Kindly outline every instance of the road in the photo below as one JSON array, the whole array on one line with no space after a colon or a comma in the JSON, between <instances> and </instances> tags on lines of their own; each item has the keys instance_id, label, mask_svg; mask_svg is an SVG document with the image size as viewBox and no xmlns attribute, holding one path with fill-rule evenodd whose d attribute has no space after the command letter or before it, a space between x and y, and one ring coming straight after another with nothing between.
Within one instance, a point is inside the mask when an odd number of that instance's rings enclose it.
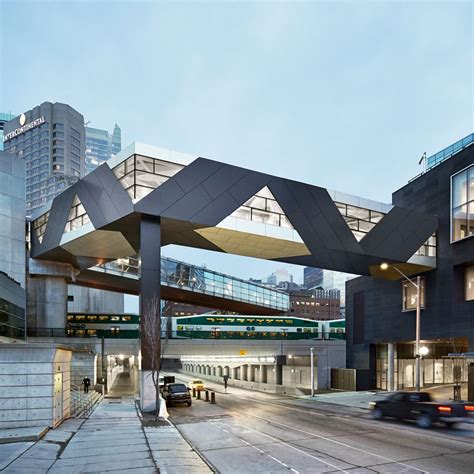
<instances>
[{"instance_id":1,"label":"road","mask_svg":"<svg viewBox=\"0 0 474 474\"><path fill-rule=\"evenodd\" d=\"M192 407L179 407L169 408L171 419L186 438L217 471L224 473L288 472L297 473L336 472L391 472L418 473L422 472L439 473L474 473L474 425L462 425L460 429L450 430L441 426L432 430L423 430L408 422L371 420L369 411L288 398L229 387L226 395L222 385L206 382L207 387L217 389L217 405L211 405L203 401L195 400ZM182 374L175 374L177 381L188 382L193 378Z\"/></svg>"}]
</instances>

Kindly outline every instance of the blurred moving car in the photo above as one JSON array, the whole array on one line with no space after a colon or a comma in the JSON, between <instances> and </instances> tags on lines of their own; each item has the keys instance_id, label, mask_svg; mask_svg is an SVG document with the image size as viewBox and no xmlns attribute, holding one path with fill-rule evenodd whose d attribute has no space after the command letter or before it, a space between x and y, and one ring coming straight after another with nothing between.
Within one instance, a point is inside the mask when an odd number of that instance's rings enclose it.
<instances>
[{"instance_id":1,"label":"blurred moving car","mask_svg":"<svg viewBox=\"0 0 474 474\"><path fill-rule=\"evenodd\" d=\"M191 391L193 388L197 391L201 391L205 389L204 384L201 380L197 380L197 379L195 380L191 380L193 381L189 382L188 387Z\"/></svg>"},{"instance_id":2,"label":"blurred moving car","mask_svg":"<svg viewBox=\"0 0 474 474\"><path fill-rule=\"evenodd\" d=\"M163 392L163 398L165 399L167 406L173 406L177 404L184 403L191 407L192 401L191 396L187 387L182 383L172 383L164 386Z\"/></svg>"},{"instance_id":3,"label":"blurred moving car","mask_svg":"<svg viewBox=\"0 0 474 474\"><path fill-rule=\"evenodd\" d=\"M425 392L397 392L387 397L386 399L369 403L369 408L373 409L373 419L380 420L386 417L390 417L409 420L415 420L417 425L422 428L430 428L434 423L439 422L445 423L447 427L452 427L457 423L474 423L474 403L450 402L438 402L432 401L430 394Z\"/></svg>"}]
</instances>

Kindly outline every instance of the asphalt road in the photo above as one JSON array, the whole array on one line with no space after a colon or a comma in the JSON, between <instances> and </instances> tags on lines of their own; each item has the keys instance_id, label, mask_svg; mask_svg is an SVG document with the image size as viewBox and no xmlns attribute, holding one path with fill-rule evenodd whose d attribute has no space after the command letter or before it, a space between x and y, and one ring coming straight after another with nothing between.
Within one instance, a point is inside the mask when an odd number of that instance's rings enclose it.
<instances>
[{"instance_id":1,"label":"asphalt road","mask_svg":"<svg viewBox=\"0 0 474 474\"><path fill-rule=\"evenodd\" d=\"M387 472L474 473L474 425L461 425L462 429L450 430L441 426L431 430L423 430L408 422L388 421L373 421L365 410L287 398L229 387L226 395L222 386L207 381L206 386L217 389L217 405L211 405L203 401L194 400L192 408L184 407L169 408L171 419L186 438L217 471L224 473L290 472L297 473L336 472ZM175 374L177 381L189 382L192 378L182 374Z\"/></svg>"}]
</instances>

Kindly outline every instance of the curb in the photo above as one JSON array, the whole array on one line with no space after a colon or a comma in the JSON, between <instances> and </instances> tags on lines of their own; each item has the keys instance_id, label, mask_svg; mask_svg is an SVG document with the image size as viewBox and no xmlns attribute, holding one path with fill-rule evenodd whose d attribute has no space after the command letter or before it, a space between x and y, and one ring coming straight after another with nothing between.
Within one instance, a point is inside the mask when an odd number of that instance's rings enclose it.
<instances>
[{"instance_id":1,"label":"curb","mask_svg":"<svg viewBox=\"0 0 474 474\"><path fill-rule=\"evenodd\" d=\"M44 427L39 433L30 435L23 435L15 436L14 434L7 436L0 437L0 444L5 444L21 442L36 442L43 438L45 434L49 431L49 427Z\"/></svg>"}]
</instances>

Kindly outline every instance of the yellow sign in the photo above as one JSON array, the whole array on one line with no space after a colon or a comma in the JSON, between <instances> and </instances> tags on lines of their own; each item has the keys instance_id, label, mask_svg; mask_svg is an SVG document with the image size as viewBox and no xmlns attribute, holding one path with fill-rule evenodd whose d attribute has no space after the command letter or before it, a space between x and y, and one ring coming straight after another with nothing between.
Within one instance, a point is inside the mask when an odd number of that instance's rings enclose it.
<instances>
[{"instance_id":1,"label":"yellow sign","mask_svg":"<svg viewBox=\"0 0 474 474\"><path fill-rule=\"evenodd\" d=\"M247 355L247 351L245 350L240 350L239 353L240 356L245 356Z\"/></svg>"}]
</instances>

